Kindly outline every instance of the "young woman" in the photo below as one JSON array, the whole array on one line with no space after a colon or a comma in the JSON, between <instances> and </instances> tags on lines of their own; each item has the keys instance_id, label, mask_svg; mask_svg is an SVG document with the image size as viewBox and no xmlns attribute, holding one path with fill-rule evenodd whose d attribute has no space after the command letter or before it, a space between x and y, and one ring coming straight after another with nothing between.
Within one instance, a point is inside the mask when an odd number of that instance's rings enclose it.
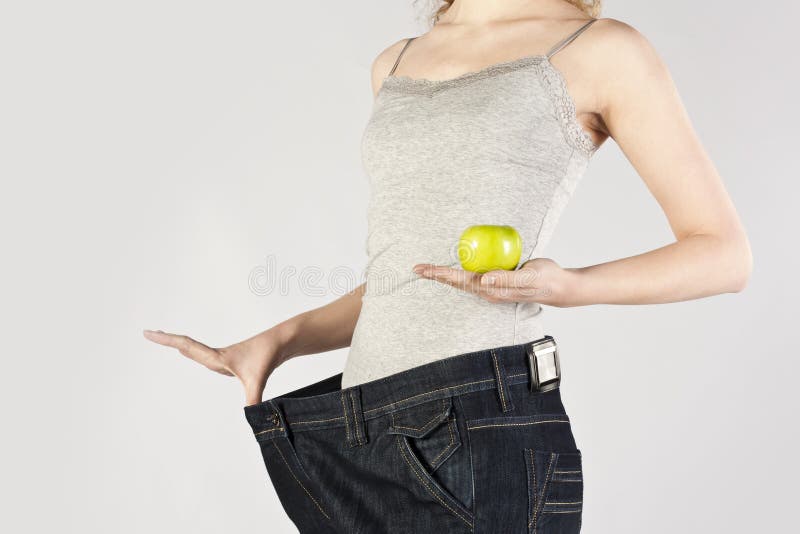
<instances>
[{"instance_id":1,"label":"young woman","mask_svg":"<svg viewBox=\"0 0 800 534\"><path fill-rule=\"evenodd\" d=\"M246 414L283 507L301 532L390 532L571 533L580 531L583 494L582 463L561 398L557 343L542 327L541 306L666 303L742 290L748 279L752 262L747 238L721 180L692 128L669 73L647 40L629 25L611 18L598 19L599 4L574 0L445 1L428 33L393 43L372 63L373 109L361 144L370 187L367 282L340 299L292 318L233 346L214 349L183 335L146 330L147 339L172 347L216 372L237 377L246 389ZM672 244L642 254L592 266L568 268L540 255L562 210L596 150L610 136L616 141L663 209L677 240ZM519 231L526 249L516 269L477 273L460 269L453 247L464 228L476 224L511 225ZM351 346L344 372L288 394L261 401L270 372L290 358Z\"/></svg>"}]
</instances>

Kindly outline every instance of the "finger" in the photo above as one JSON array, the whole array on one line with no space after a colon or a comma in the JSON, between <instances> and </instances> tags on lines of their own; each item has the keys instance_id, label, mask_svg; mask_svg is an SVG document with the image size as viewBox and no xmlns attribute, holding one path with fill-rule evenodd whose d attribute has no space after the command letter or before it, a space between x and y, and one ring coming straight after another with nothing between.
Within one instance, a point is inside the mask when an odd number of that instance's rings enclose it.
<instances>
[{"instance_id":1,"label":"finger","mask_svg":"<svg viewBox=\"0 0 800 534\"><path fill-rule=\"evenodd\" d=\"M422 264L417 264L411 269L416 273L421 275L425 272L434 267L435 267L435 265L427 263L420 263Z\"/></svg>"},{"instance_id":2,"label":"finger","mask_svg":"<svg viewBox=\"0 0 800 534\"><path fill-rule=\"evenodd\" d=\"M478 290L480 275L474 272L461 269L454 269L450 267L442 266L434 266L426 272L425 277L447 284L460 289L473 292Z\"/></svg>"},{"instance_id":3,"label":"finger","mask_svg":"<svg viewBox=\"0 0 800 534\"><path fill-rule=\"evenodd\" d=\"M178 340L176 335L164 332L160 330L152 331L154 330L144 330L143 333L144 337L156 343L166 346L177 348Z\"/></svg>"},{"instance_id":4,"label":"finger","mask_svg":"<svg viewBox=\"0 0 800 534\"><path fill-rule=\"evenodd\" d=\"M160 330L156 331L144 330L145 337L157 343L178 349L183 355L213 370L232 376L232 375L221 362L218 351L206 345L187 336L164 332Z\"/></svg>"}]
</instances>

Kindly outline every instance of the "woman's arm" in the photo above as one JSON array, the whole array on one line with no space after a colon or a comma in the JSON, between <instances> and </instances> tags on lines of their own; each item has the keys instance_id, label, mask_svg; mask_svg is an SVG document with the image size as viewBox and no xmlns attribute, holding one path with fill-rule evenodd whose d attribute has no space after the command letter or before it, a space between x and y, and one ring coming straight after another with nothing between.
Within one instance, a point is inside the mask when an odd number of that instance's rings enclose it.
<instances>
[{"instance_id":1,"label":"woman's arm","mask_svg":"<svg viewBox=\"0 0 800 534\"><path fill-rule=\"evenodd\" d=\"M349 345L360 312L364 283L347 294L326 305L297 315L245 340L223 348L212 348L188 336L160 331L144 330L144 337L156 343L175 348L182 354L218 373L228 376L236 376L243 383L247 405L260 402L269 376L280 365L292 357L338 349Z\"/></svg>"},{"instance_id":2,"label":"woman's arm","mask_svg":"<svg viewBox=\"0 0 800 534\"><path fill-rule=\"evenodd\" d=\"M691 123L668 69L645 37L629 25L614 20L595 41L598 45L592 52L598 58L607 58L598 65L606 73L597 89L600 114L607 130L640 176L664 212L676 239L674 243L643 254L574 270L571 305L602 303L615 304L639 304L681 301L727 292L738 292L745 287L752 268L752 257L748 239L731 200L714 165L702 145Z\"/></svg>"},{"instance_id":3,"label":"woman's arm","mask_svg":"<svg viewBox=\"0 0 800 534\"><path fill-rule=\"evenodd\" d=\"M516 271L494 271L481 275L444 267L421 264L414 269L420 274L475 293L493 302L530 300L555 306L572 306L594 304L643 304L682 301L727 292L738 292L745 287L752 268L752 258L748 239L720 177L697 137L668 70L646 38L629 25L613 19L604 19L605 24L597 23L587 34L597 30L580 63L592 85L600 128L615 141L641 177L665 213L677 241L652 251L588 267L564 269L548 258L538 258L528 261Z\"/></svg>"},{"instance_id":4,"label":"woman's arm","mask_svg":"<svg viewBox=\"0 0 800 534\"><path fill-rule=\"evenodd\" d=\"M304 312L278 324L270 329L280 341L280 363L297 356L320 353L346 347L350 345L355 326L360 313L365 284L361 284L351 292L323 306ZM258 335L270 335L265 332Z\"/></svg>"}]
</instances>

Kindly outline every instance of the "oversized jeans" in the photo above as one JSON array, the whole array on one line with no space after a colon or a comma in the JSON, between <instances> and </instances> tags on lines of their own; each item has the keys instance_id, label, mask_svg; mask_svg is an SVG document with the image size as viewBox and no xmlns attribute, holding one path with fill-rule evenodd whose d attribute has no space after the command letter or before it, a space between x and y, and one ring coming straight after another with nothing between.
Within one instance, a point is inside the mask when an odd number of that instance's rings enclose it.
<instances>
[{"instance_id":1,"label":"oversized jeans","mask_svg":"<svg viewBox=\"0 0 800 534\"><path fill-rule=\"evenodd\" d=\"M440 360L341 390L341 373L295 391L243 408L257 440L272 484L287 515L302 533L380 534L385 533L448 533L555 534L578 533L581 527L583 486L581 453L576 444L558 387L546 392L530 390L531 376L524 344L468 353Z\"/></svg>"}]
</instances>

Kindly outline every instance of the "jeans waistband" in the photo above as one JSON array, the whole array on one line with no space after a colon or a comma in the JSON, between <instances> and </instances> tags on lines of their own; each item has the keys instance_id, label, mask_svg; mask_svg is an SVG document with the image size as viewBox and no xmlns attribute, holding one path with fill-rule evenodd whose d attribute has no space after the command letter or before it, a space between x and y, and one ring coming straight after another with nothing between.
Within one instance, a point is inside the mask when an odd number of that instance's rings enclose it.
<instances>
[{"instance_id":1,"label":"jeans waistband","mask_svg":"<svg viewBox=\"0 0 800 534\"><path fill-rule=\"evenodd\" d=\"M520 383L530 384L531 377L526 350L537 339L526 343L499 347L461 354L428 363L378 379L341 389L341 373L296 390L244 408L245 415L257 438L263 440L287 434L287 431L298 432L331 427L346 427L350 445L362 445L366 442L365 421L402 409L435 400L476 391L497 388L499 401L504 412L513 410L508 387Z\"/></svg>"}]
</instances>

